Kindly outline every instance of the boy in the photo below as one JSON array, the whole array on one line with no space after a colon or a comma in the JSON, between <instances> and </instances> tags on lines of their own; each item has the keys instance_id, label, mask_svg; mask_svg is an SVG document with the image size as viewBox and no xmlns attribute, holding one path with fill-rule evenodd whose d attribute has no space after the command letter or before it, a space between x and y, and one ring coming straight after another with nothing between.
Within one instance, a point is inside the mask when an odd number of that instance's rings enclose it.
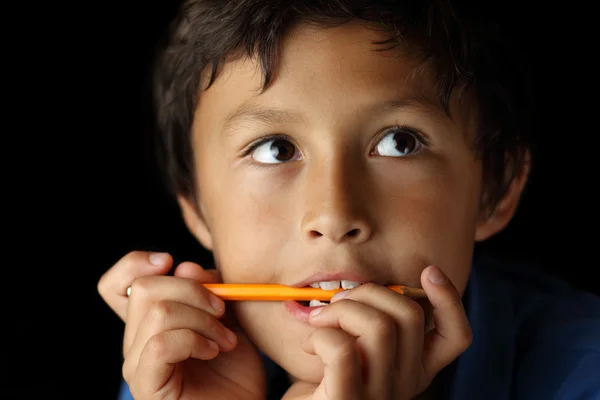
<instances>
[{"instance_id":1,"label":"boy","mask_svg":"<svg viewBox=\"0 0 600 400\"><path fill-rule=\"evenodd\" d=\"M172 276L165 276L174 264L170 255L134 252L124 257L101 278L98 291L125 322L122 398L151 399L403 399L598 398L600 394L600 303L597 298L516 268L485 262L472 269L473 245L494 236L511 222L529 173L529 128L519 72L492 25L470 7L445 1L342 1L189 0L185 2L157 71L156 94L161 135L161 162L190 232L215 256L216 272L187 261L176 266ZM221 302L200 285L219 281L347 288L327 306L294 302ZM384 288L387 283L423 287L428 301L418 302Z\"/></svg>"}]
</instances>

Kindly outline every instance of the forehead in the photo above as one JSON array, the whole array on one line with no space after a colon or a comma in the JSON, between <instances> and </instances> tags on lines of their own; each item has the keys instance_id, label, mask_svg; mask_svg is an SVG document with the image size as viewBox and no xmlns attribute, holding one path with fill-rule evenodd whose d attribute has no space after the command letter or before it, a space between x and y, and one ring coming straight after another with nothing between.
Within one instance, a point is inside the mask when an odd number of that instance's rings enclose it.
<instances>
[{"instance_id":1,"label":"forehead","mask_svg":"<svg viewBox=\"0 0 600 400\"><path fill-rule=\"evenodd\" d=\"M415 59L397 49L385 50L373 43L388 38L371 27L357 22L353 22L334 28L323 28L299 24L284 37L270 87L262 93L264 77L260 64L255 58L242 58L227 62L211 87L201 92L196 118L202 122L225 126L232 115L244 107L265 106L292 109L299 114L306 112L314 117L321 113L334 114L338 111L356 109L386 99L402 98L411 99L437 106L438 102L426 65L418 64Z\"/></svg>"},{"instance_id":2,"label":"forehead","mask_svg":"<svg viewBox=\"0 0 600 400\"><path fill-rule=\"evenodd\" d=\"M417 64L414 59L401 52L399 47L392 50L384 50L383 46L374 43L388 38L371 25L357 22L352 22L335 28L322 28L304 25L300 25L290 32L283 42L281 77L289 77L296 76L301 73L308 77L324 80L318 77L326 76L329 81L346 88L350 84L358 86L379 88L387 83L393 82L396 86L414 86L423 79L410 79L413 74L417 72Z\"/></svg>"}]
</instances>

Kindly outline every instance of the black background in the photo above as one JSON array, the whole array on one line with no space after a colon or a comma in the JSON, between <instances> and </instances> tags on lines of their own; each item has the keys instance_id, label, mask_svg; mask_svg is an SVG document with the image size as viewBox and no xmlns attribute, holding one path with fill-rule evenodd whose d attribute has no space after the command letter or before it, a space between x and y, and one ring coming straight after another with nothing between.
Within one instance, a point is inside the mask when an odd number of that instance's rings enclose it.
<instances>
[{"instance_id":1,"label":"black background","mask_svg":"<svg viewBox=\"0 0 600 400\"><path fill-rule=\"evenodd\" d=\"M206 263L209 258L183 227L178 210L159 185L150 150L149 130L152 118L144 83L155 40L175 11L175 1L78 3L63 9L39 10L37 30L25 29L34 22L15 14L15 34L25 41L7 58L24 76L6 84L17 84L17 94L8 99L19 111L8 115L5 136L24 142L5 147L4 155L9 163L6 197L16 203L7 210L9 245L6 251L8 275L3 279L7 312L3 324L11 338L7 345L8 398L57 398L114 399L120 379L122 323L100 299L95 286L103 272L128 251L136 249L158 249L168 251L179 258ZM592 48L595 44L594 26L588 23L590 10L568 9L557 2L553 8L507 4L507 14L536 68L534 81L538 95L538 133L535 166L528 191L512 225L489 244L504 255L528 257L583 289L600 292L594 278L597 267L595 188L597 184L597 77Z\"/></svg>"}]
</instances>

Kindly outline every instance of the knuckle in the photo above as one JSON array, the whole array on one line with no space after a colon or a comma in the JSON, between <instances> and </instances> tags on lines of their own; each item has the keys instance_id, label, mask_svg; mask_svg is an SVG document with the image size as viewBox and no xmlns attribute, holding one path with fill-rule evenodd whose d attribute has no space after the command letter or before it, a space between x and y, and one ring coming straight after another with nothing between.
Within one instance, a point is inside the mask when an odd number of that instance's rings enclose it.
<instances>
[{"instance_id":1,"label":"knuckle","mask_svg":"<svg viewBox=\"0 0 600 400\"><path fill-rule=\"evenodd\" d=\"M371 323L375 332L381 337L385 339L388 339L396 336L397 329L394 321L391 317L384 313L378 312L372 320Z\"/></svg>"},{"instance_id":2,"label":"knuckle","mask_svg":"<svg viewBox=\"0 0 600 400\"><path fill-rule=\"evenodd\" d=\"M123 256L105 272L101 276L97 284L97 292L105 299L113 295L111 291L114 285L115 281L125 279L130 279L134 266L142 262L147 256L147 252L135 250L128 253Z\"/></svg>"},{"instance_id":3,"label":"knuckle","mask_svg":"<svg viewBox=\"0 0 600 400\"><path fill-rule=\"evenodd\" d=\"M352 290L356 293L363 293L367 295L371 294L378 289L376 284L371 282L367 282L367 283L362 284Z\"/></svg>"},{"instance_id":4,"label":"knuckle","mask_svg":"<svg viewBox=\"0 0 600 400\"><path fill-rule=\"evenodd\" d=\"M122 375L124 379L127 383L131 383L133 375L134 375L134 366L133 366L130 358L125 358L125 359L122 365Z\"/></svg>"},{"instance_id":5,"label":"knuckle","mask_svg":"<svg viewBox=\"0 0 600 400\"><path fill-rule=\"evenodd\" d=\"M163 331L152 336L147 342L145 346L151 357L155 359L160 359L167 355L169 351L168 346L168 341Z\"/></svg>"},{"instance_id":6,"label":"knuckle","mask_svg":"<svg viewBox=\"0 0 600 400\"><path fill-rule=\"evenodd\" d=\"M416 325L420 326L425 324L425 319L424 312L422 308L418 303L411 299L407 299L407 306L404 311L403 319L408 323L412 325Z\"/></svg>"},{"instance_id":7,"label":"knuckle","mask_svg":"<svg viewBox=\"0 0 600 400\"><path fill-rule=\"evenodd\" d=\"M191 285L191 289L194 295L195 296L203 301L207 304L209 304L209 293L208 289L205 288L201 282L195 280L191 280L190 283Z\"/></svg>"},{"instance_id":8,"label":"knuckle","mask_svg":"<svg viewBox=\"0 0 600 400\"><path fill-rule=\"evenodd\" d=\"M459 342L461 351L465 351L471 346L473 339L473 335L472 330L469 326L467 329L464 329L459 337Z\"/></svg>"},{"instance_id":9,"label":"knuckle","mask_svg":"<svg viewBox=\"0 0 600 400\"><path fill-rule=\"evenodd\" d=\"M335 349L334 358L336 362L345 363L350 361L358 356L355 340L351 338L347 338L346 340L339 342Z\"/></svg>"},{"instance_id":10,"label":"knuckle","mask_svg":"<svg viewBox=\"0 0 600 400\"><path fill-rule=\"evenodd\" d=\"M97 286L97 290L100 295L103 299L106 299L108 294L108 276L107 278L108 271L102 275L98 281Z\"/></svg>"},{"instance_id":11,"label":"knuckle","mask_svg":"<svg viewBox=\"0 0 600 400\"><path fill-rule=\"evenodd\" d=\"M154 280L154 276L143 276L135 279L131 284L131 288L132 294L139 298L144 298L148 297Z\"/></svg>"},{"instance_id":12,"label":"knuckle","mask_svg":"<svg viewBox=\"0 0 600 400\"><path fill-rule=\"evenodd\" d=\"M170 317L175 313L175 305L168 301L160 300L152 305L149 311L149 318L153 321L161 326L165 326Z\"/></svg>"},{"instance_id":13,"label":"knuckle","mask_svg":"<svg viewBox=\"0 0 600 400\"><path fill-rule=\"evenodd\" d=\"M453 297L448 300L448 308L457 309L463 309L464 307L462 300L459 298L458 298Z\"/></svg>"}]
</instances>

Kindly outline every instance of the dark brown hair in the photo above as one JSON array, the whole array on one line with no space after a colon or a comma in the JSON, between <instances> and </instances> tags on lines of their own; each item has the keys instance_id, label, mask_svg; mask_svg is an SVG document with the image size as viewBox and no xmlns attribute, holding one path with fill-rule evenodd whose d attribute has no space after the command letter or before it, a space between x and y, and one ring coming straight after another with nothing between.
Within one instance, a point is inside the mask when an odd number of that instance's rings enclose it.
<instances>
[{"instance_id":1,"label":"dark brown hair","mask_svg":"<svg viewBox=\"0 0 600 400\"><path fill-rule=\"evenodd\" d=\"M479 123L474 147L483 160L484 172L484 204L489 211L502 196L515 174L522 169L529 143L531 106L528 80L520 55L513 52L502 33L500 24L492 18L498 15L489 2L438 0L359 1L354 0L187 0L182 5L161 46L154 72L153 87L158 135L157 149L161 168L171 193L194 197L193 153L191 146L191 127L201 88L201 74L209 71L208 87L213 83L226 59L241 55L256 56L260 61L264 75L264 88L268 87L276 71L282 38L295 24L308 23L324 27L334 27L352 20L364 21L380 28L388 39L373 44L379 48L403 48L430 66L433 72L440 101L447 109L450 96L456 88L469 88L474 95L479 111ZM476 8L483 2L487 10Z\"/></svg>"}]
</instances>

